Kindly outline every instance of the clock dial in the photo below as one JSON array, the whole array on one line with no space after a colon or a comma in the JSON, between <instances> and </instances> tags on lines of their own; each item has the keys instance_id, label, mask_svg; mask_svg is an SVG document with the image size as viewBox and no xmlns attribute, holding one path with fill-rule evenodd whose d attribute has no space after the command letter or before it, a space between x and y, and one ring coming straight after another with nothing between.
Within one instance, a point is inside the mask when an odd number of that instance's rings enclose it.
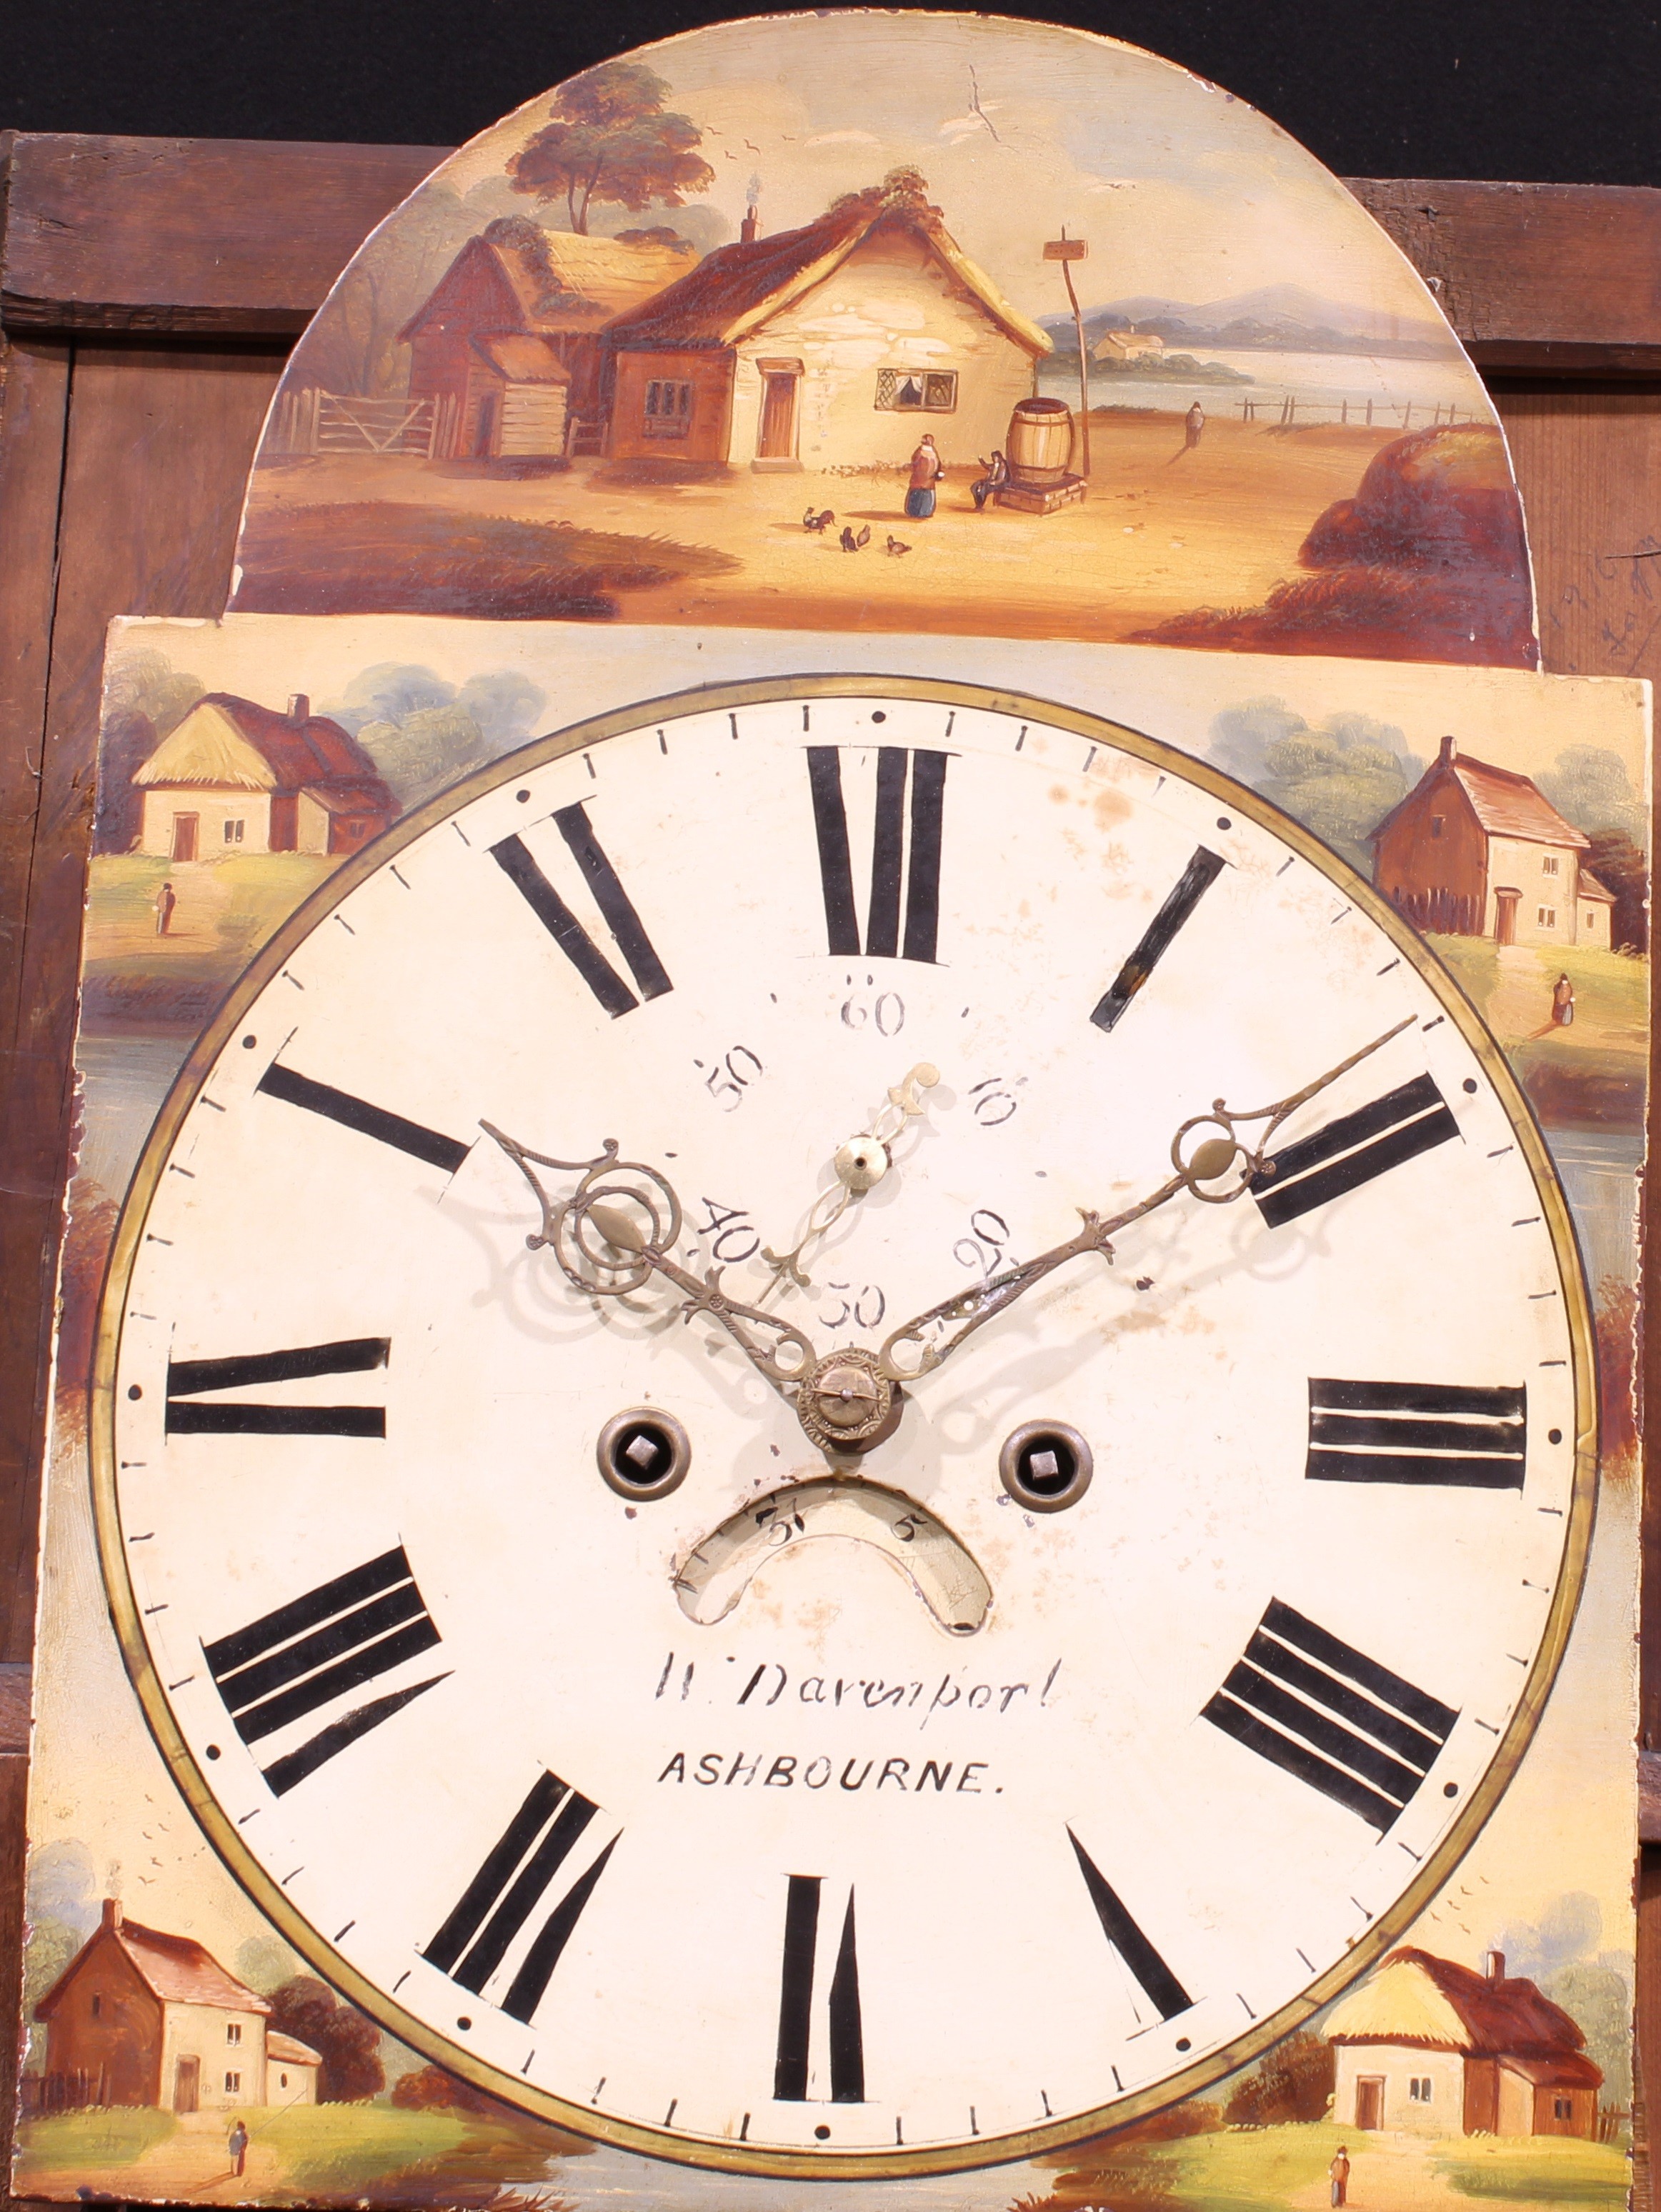
<instances>
[{"instance_id":1,"label":"clock dial","mask_svg":"<svg viewBox=\"0 0 1661 2212\"><path fill-rule=\"evenodd\" d=\"M1305 2017L1394 1940L1486 1818L1537 1717L1572 1616L1589 1529L1594 1465L1585 1305L1561 1194L1501 1056L1412 933L1305 832L1183 755L1084 715L956 685L829 678L691 695L551 738L481 775L344 868L251 970L164 1110L121 1227L100 1334L96 1443L101 1542L125 1644L150 1718L217 1845L288 1935L399 2033L500 2094L608 2139L710 2165L829 2174L968 2166L1093 2132L1212 2081Z\"/></svg>"}]
</instances>

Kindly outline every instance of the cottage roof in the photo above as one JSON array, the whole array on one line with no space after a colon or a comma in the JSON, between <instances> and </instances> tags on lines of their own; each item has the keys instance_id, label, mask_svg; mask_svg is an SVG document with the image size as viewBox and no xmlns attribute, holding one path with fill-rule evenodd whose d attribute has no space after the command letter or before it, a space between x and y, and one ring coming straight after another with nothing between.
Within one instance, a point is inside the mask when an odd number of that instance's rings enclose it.
<instances>
[{"instance_id":1,"label":"cottage roof","mask_svg":"<svg viewBox=\"0 0 1661 2212\"><path fill-rule=\"evenodd\" d=\"M1009 337L1036 358L1052 350L1050 337L1007 301L986 273L964 254L934 216L904 207L854 205L829 212L805 227L721 247L642 307L614 319L606 333L615 345L627 349L733 345L828 278L861 243L880 232L906 231L916 236Z\"/></svg>"},{"instance_id":2,"label":"cottage roof","mask_svg":"<svg viewBox=\"0 0 1661 2212\"><path fill-rule=\"evenodd\" d=\"M396 815L399 806L368 753L340 724L326 717L294 710L286 714L228 693L209 693L190 711L136 772L132 781L139 787L209 785L287 793L307 790L326 803L332 798L357 809Z\"/></svg>"},{"instance_id":3,"label":"cottage roof","mask_svg":"<svg viewBox=\"0 0 1661 2212\"><path fill-rule=\"evenodd\" d=\"M1533 1981L1522 1977L1491 1977L1417 1948L1403 1948L1390 1954L1378 1969L1337 2005L1326 2024L1326 2037L1334 2043L1384 2043L1462 2051L1469 2055L1558 2067L1573 2059L1571 2072L1543 2075L1541 2079L1579 2081L1584 2068L1602 2081L1597 2066L1580 2056L1585 2038L1570 2014L1545 1997Z\"/></svg>"},{"instance_id":4,"label":"cottage roof","mask_svg":"<svg viewBox=\"0 0 1661 2212\"><path fill-rule=\"evenodd\" d=\"M1579 872L1579 896L1613 905L1615 902L1614 895L1583 865Z\"/></svg>"},{"instance_id":5,"label":"cottage roof","mask_svg":"<svg viewBox=\"0 0 1661 2212\"><path fill-rule=\"evenodd\" d=\"M612 316L637 307L685 273L694 250L689 241L675 239L591 237L542 229L539 239L492 239L484 233L466 241L425 301L398 335L405 343L435 324L443 324L478 272L494 277L502 295L502 326L543 336L597 331ZM475 330L491 326L487 323L472 322Z\"/></svg>"},{"instance_id":6,"label":"cottage roof","mask_svg":"<svg viewBox=\"0 0 1661 2212\"><path fill-rule=\"evenodd\" d=\"M35 2007L36 2018L49 2019L70 1984L98 1950L113 1944L131 1963L154 1996L162 2002L204 2005L223 2010L270 2014L271 2002L232 1976L195 1939L167 1934L107 1914L105 1921Z\"/></svg>"},{"instance_id":7,"label":"cottage roof","mask_svg":"<svg viewBox=\"0 0 1661 2212\"><path fill-rule=\"evenodd\" d=\"M1443 753L1402 802L1370 834L1376 842L1404 810L1429 797L1439 785L1452 782L1465 796L1481 827L1489 835L1585 850L1591 841L1562 817L1529 777L1466 757L1445 740Z\"/></svg>"},{"instance_id":8,"label":"cottage roof","mask_svg":"<svg viewBox=\"0 0 1661 2212\"><path fill-rule=\"evenodd\" d=\"M570 384L570 373L547 337L511 332L484 334L473 339L473 349L509 383Z\"/></svg>"},{"instance_id":9,"label":"cottage roof","mask_svg":"<svg viewBox=\"0 0 1661 2212\"><path fill-rule=\"evenodd\" d=\"M322 2055L297 2039L280 2032L268 2029L266 2036L267 2057L295 2064L322 2066Z\"/></svg>"}]
</instances>

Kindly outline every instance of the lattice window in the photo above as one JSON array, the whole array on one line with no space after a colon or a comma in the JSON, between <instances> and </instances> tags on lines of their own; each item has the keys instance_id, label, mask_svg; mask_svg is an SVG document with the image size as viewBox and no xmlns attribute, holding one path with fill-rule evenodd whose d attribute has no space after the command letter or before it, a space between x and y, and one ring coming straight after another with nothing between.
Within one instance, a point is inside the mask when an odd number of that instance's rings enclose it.
<instances>
[{"instance_id":1,"label":"lattice window","mask_svg":"<svg viewBox=\"0 0 1661 2212\"><path fill-rule=\"evenodd\" d=\"M693 404L693 383L673 380L650 380L645 386L643 426L647 436L684 437L689 435Z\"/></svg>"},{"instance_id":2,"label":"lattice window","mask_svg":"<svg viewBox=\"0 0 1661 2212\"><path fill-rule=\"evenodd\" d=\"M897 368L878 370L874 407L880 411L945 413L953 411L957 404L958 373Z\"/></svg>"}]
</instances>

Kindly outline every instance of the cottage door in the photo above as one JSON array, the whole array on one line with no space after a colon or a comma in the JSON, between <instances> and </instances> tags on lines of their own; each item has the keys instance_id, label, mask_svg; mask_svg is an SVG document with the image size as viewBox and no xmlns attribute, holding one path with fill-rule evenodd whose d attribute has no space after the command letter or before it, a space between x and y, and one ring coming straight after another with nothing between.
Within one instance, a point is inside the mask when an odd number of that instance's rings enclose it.
<instances>
[{"instance_id":1,"label":"cottage door","mask_svg":"<svg viewBox=\"0 0 1661 2212\"><path fill-rule=\"evenodd\" d=\"M1358 2077L1356 2083L1356 2127L1365 2130L1376 2130L1382 2125L1384 2077Z\"/></svg>"},{"instance_id":2,"label":"cottage door","mask_svg":"<svg viewBox=\"0 0 1661 2212\"><path fill-rule=\"evenodd\" d=\"M1499 889L1495 894L1496 905L1495 939L1498 944L1509 945L1515 942L1518 909L1520 902L1520 892L1513 889Z\"/></svg>"},{"instance_id":3,"label":"cottage door","mask_svg":"<svg viewBox=\"0 0 1661 2212\"><path fill-rule=\"evenodd\" d=\"M794 371L766 373L757 447L757 459L792 459L795 449L795 422L799 376Z\"/></svg>"},{"instance_id":4,"label":"cottage door","mask_svg":"<svg viewBox=\"0 0 1661 2212\"><path fill-rule=\"evenodd\" d=\"M173 2107L178 2113L196 2112L199 2108L200 2057L192 2055L179 2057L176 2063L175 2088Z\"/></svg>"},{"instance_id":5,"label":"cottage door","mask_svg":"<svg viewBox=\"0 0 1661 2212\"><path fill-rule=\"evenodd\" d=\"M175 814L173 818L173 843L172 858L175 862L192 861L197 858L199 816L194 812Z\"/></svg>"}]
</instances>

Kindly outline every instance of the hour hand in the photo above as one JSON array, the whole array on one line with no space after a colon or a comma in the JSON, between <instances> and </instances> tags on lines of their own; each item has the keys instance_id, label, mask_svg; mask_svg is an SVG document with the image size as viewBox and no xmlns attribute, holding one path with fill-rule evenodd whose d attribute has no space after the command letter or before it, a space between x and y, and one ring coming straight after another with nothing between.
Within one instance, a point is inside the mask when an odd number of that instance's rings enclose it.
<instances>
[{"instance_id":1,"label":"hour hand","mask_svg":"<svg viewBox=\"0 0 1661 2212\"><path fill-rule=\"evenodd\" d=\"M782 1321L727 1297L720 1289L721 1269L712 1267L701 1280L670 1256L681 1229L684 1212L675 1191L661 1171L643 1163L621 1161L616 1139L607 1139L599 1156L571 1163L533 1152L485 1121L480 1124L521 1170L539 1203L543 1226L526 1237L531 1249L548 1249L569 1282L589 1296L621 1297L642 1290L655 1278L677 1291L684 1320L702 1312L717 1322L770 1383L788 1399L817 1360L814 1346L802 1332ZM569 1195L555 1198L535 1171L542 1167L581 1178Z\"/></svg>"}]
</instances>

